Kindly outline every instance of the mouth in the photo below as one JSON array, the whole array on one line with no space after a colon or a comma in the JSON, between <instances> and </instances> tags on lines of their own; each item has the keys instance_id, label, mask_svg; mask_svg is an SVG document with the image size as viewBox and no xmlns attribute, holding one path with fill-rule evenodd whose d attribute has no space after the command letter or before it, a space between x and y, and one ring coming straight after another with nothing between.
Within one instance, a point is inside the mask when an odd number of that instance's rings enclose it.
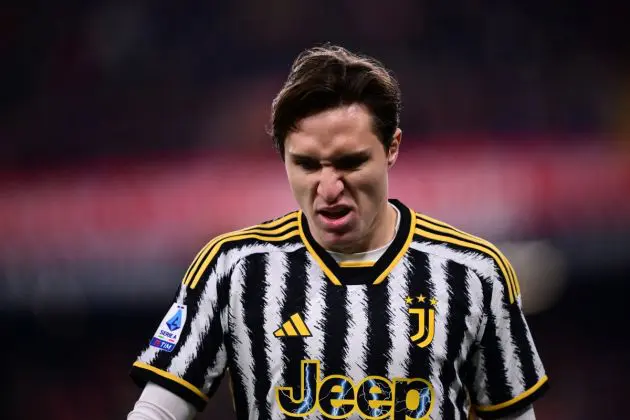
<instances>
[{"instance_id":1,"label":"mouth","mask_svg":"<svg viewBox=\"0 0 630 420\"><path fill-rule=\"evenodd\" d=\"M328 208L319 210L318 213L328 219L335 220L341 219L348 214L352 210L348 207L344 206L337 206L339 207Z\"/></svg>"},{"instance_id":2,"label":"mouth","mask_svg":"<svg viewBox=\"0 0 630 420\"><path fill-rule=\"evenodd\" d=\"M340 233L347 230L351 220L351 216L352 208L345 206L336 206L334 207L324 208L317 211L318 217L325 230Z\"/></svg>"}]
</instances>

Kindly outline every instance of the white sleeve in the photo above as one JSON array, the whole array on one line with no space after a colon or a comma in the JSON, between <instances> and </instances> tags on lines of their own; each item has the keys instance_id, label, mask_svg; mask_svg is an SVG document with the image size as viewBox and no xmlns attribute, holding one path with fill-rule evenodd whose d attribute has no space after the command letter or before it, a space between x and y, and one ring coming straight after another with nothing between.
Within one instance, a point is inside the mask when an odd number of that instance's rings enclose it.
<instances>
[{"instance_id":1,"label":"white sleeve","mask_svg":"<svg viewBox=\"0 0 630 420\"><path fill-rule=\"evenodd\" d=\"M536 420L536 419L533 407L530 405L522 410L522 411L506 416L508 417L502 417L498 419L500 420Z\"/></svg>"},{"instance_id":2,"label":"white sleeve","mask_svg":"<svg viewBox=\"0 0 630 420\"><path fill-rule=\"evenodd\" d=\"M192 420L195 416L197 412L194 406L170 391L152 382L148 382L145 387L133 410L127 415L127 420Z\"/></svg>"}]
</instances>

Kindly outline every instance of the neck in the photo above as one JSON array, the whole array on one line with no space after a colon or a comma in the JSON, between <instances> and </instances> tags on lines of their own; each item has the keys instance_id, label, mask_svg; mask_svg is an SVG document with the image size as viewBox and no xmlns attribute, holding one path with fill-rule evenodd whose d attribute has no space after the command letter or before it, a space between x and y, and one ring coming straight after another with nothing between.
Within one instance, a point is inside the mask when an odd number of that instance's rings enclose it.
<instances>
[{"instance_id":1,"label":"neck","mask_svg":"<svg viewBox=\"0 0 630 420\"><path fill-rule=\"evenodd\" d=\"M366 248L361 251L368 251L380 248L389 243L395 237L397 212L388 201L385 201L384 208L380 211L370 227L371 234L368 235L369 241L363 246Z\"/></svg>"}]
</instances>

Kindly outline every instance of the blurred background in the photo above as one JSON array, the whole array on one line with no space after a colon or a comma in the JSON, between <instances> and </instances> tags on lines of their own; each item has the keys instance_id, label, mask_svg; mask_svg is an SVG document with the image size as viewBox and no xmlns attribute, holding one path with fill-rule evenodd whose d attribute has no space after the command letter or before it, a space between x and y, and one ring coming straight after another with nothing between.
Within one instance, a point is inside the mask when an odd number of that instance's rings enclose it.
<instances>
[{"instance_id":1,"label":"blurred background","mask_svg":"<svg viewBox=\"0 0 630 420\"><path fill-rule=\"evenodd\" d=\"M265 132L271 102L297 53L308 46L329 41L379 58L393 70L401 83L404 101L402 154L391 176L391 194L417 210L494 241L512 261L518 273L531 329L551 379L552 389L535 407L539 419L627 419L629 321L630 225L630 36L623 1L392 1L345 0L295 1L81 1L49 2L24 0L4 3L0 11L0 306L4 383L2 419L124 419L140 392L127 376L130 365L156 328L191 258L210 237L271 218L295 208L280 162ZM224 385L200 418L233 419L228 391Z\"/></svg>"}]
</instances>

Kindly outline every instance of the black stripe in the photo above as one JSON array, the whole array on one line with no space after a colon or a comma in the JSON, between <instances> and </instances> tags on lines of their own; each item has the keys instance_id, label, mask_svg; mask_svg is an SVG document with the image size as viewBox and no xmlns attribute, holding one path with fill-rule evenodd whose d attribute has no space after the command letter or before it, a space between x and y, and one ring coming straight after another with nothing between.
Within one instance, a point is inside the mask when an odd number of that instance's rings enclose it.
<instances>
[{"instance_id":1,"label":"black stripe","mask_svg":"<svg viewBox=\"0 0 630 420\"><path fill-rule=\"evenodd\" d=\"M468 418L469 413L466 409L466 400L467 396L466 391L466 387L462 386L459 391L455 400L455 411L459 413L461 418L466 419ZM449 418L445 416L444 418Z\"/></svg>"},{"instance_id":2,"label":"black stripe","mask_svg":"<svg viewBox=\"0 0 630 420\"><path fill-rule=\"evenodd\" d=\"M288 269L284 304L280 311L281 321L285 322L290 320L291 315L297 313L304 319L306 304L305 292L307 279L306 269L307 265L307 252L304 247L287 255ZM300 389L301 361L307 358L305 346L305 339L302 337L283 337L284 345L283 358L285 368L284 371L282 384L293 385L296 389ZM278 279L270 279L270 281L281 281ZM275 405L275 400L268 403Z\"/></svg>"},{"instance_id":3,"label":"black stripe","mask_svg":"<svg viewBox=\"0 0 630 420\"><path fill-rule=\"evenodd\" d=\"M532 348L528 339L528 328L522 312L520 306L516 304L511 304L509 310L511 325L512 341L516 344L517 350L516 355L520 360L522 373L526 388L533 386L541 378L536 374L535 363L535 349Z\"/></svg>"},{"instance_id":4,"label":"black stripe","mask_svg":"<svg viewBox=\"0 0 630 420\"><path fill-rule=\"evenodd\" d=\"M430 278L429 262L428 255L422 252L410 249L408 252L408 260L411 265L410 269L411 273L408 277L408 296L413 299L413 303L407 306L404 301L399 304L406 305L405 309L412 307L428 307L429 300L435 295L435 288ZM409 339L410 353L410 361L407 374L408 378L423 378L428 379L431 372L431 363L433 359L432 350L432 344L424 348L420 348ZM409 316L410 323L408 333L409 338L417 332L418 327L416 318ZM416 298L422 294L426 299L424 303L418 302ZM395 308L397 302L392 302Z\"/></svg>"},{"instance_id":5,"label":"black stripe","mask_svg":"<svg viewBox=\"0 0 630 420\"><path fill-rule=\"evenodd\" d=\"M504 266L507 277L505 281L512 285L512 275L509 264L507 266L507 259L503 258L495 251L490 247L482 243L478 240L458 236L457 232L450 228L449 229L452 233L446 233L418 224L415 226L419 229L424 230L430 233L466 242L472 243L482 248L486 251L484 254L492 258L497 268L500 268L499 263ZM440 242L455 249L470 252L479 252L478 250L448 242ZM503 271L499 269L499 273L503 276ZM423 238L433 241L436 240L429 238ZM426 221L430 224L434 222ZM513 290L513 294L517 291Z\"/></svg>"},{"instance_id":6,"label":"black stripe","mask_svg":"<svg viewBox=\"0 0 630 420\"><path fill-rule=\"evenodd\" d=\"M443 387L445 393L442 404L443 418L454 418L456 408L449 399L448 393L456 379L456 374L457 362L462 359L460 352L462 347L462 343L466 340L466 333L467 329L465 319L470 313L471 302L468 287L466 287L466 279L467 271L466 267L450 260L445 266L446 276L445 280L449 285L449 313L447 314L445 327L447 332L446 353L446 360L449 362L443 364L439 380ZM442 326L436 326L438 329Z\"/></svg>"},{"instance_id":7,"label":"black stripe","mask_svg":"<svg viewBox=\"0 0 630 420\"><path fill-rule=\"evenodd\" d=\"M483 351L485 374L486 372L486 389L491 405L497 404L510 400L512 396L509 389L505 365L510 361L506 361L501 350L496 327L498 321L491 310L492 285L487 281L482 281L482 287L484 295L484 310L488 315L484 333L482 338L480 351Z\"/></svg>"},{"instance_id":8,"label":"black stripe","mask_svg":"<svg viewBox=\"0 0 630 420\"><path fill-rule=\"evenodd\" d=\"M324 315L322 326L325 337L325 343L323 351L323 371L322 376L328 376L333 374L346 375L344 359L348 350L346 341L349 325L349 318L347 296L348 288L334 285L327 281L324 286L324 292L325 306L327 310Z\"/></svg>"},{"instance_id":9,"label":"black stripe","mask_svg":"<svg viewBox=\"0 0 630 420\"><path fill-rule=\"evenodd\" d=\"M367 351L366 359L367 371L369 375L376 375L384 377L388 377L387 367L391 361L390 351L392 344L390 333L391 329L397 328L397 326L391 324L392 316L391 312L393 307L386 282L377 285L373 285L367 288L368 312Z\"/></svg>"},{"instance_id":10,"label":"black stripe","mask_svg":"<svg viewBox=\"0 0 630 420\"><path fill-rule=\"evenodd\" d=\"M208 285L208 287L217 287L218 298L216 303L207 315L211 317L207 334L203 337L193 360L182 378L192 384L199 384L200 389L203 384L206 371L208 367L215 364L220 347L224 340L224 333L220 315L222 311L226 308L229 302L229 282L230 272L219 279L216 285ZM216 391L220 378L218 378L210 391L210 395ZM189 323L193 320L191 316L186 322Z\"/></svg>"},{"instance_id":11,"label":"black stripe","mask_svg":"<svg viewBox=\"0 0 630 420\"><path fill-rule=\"evenodd\" d=\"M248 263L245 270L243 293L241 297L241 302L244 314L243 318L250 341L253 360L254 399L259 410L259 417L264 419L269 416L268 407L266 403L267 393L271 385L268 374L269 368L266 354L263 350L265 346L264 313L265 295L267 289L266 272L267 254L253 254L247 258Z\"/></svg>"}]
</instances>

